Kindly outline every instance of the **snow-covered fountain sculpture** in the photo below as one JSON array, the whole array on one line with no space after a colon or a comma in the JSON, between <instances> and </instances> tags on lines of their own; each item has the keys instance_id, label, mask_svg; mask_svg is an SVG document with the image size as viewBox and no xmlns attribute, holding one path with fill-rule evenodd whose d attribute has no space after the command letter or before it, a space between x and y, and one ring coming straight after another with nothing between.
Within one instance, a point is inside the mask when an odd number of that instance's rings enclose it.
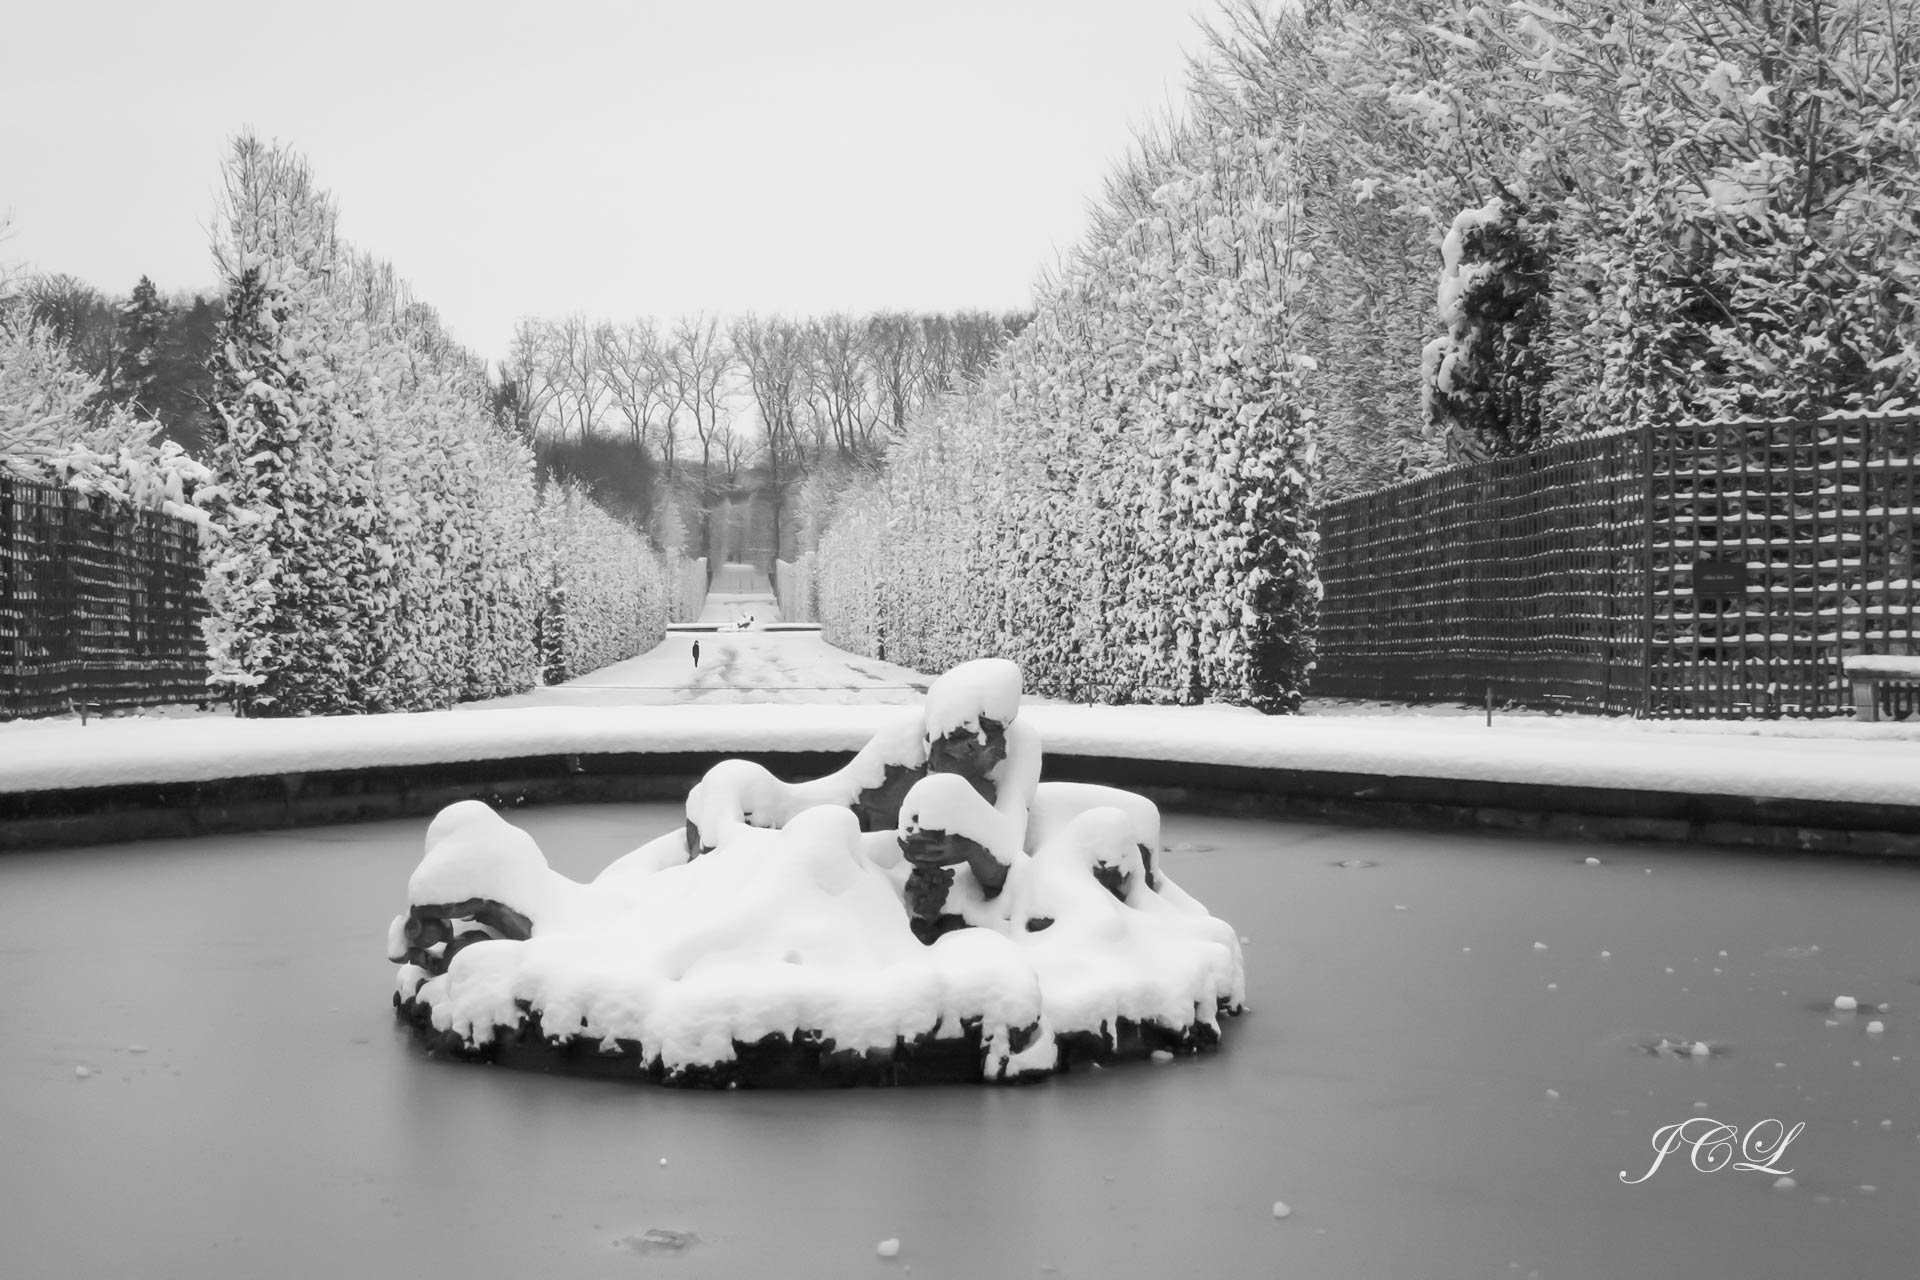
<instances>
[{"instance_id":1,"label":"snow-covered fountain sculpture","mask_svg":"<svg viewBox=\"0 0 1920 1280\"><path fill-rule=\"evenodd\" d=\"M583 885L552 870L531 837L476 800L448 806L428 827L425 857L408 881L408 910L391 923L388 953L399 965L397 1011L435 1050L514 1065L705 1086L1028 1080L1081 1063L1217 1047L1221 1016L1243 1008L1244 971L1236 933L1173 883L1161 862L1158 809L1144 798L1106 786L1042 782L1039 734L1018 719L1021 677L1014 663L989 658L957 666L933 683L924 708L906 711L834 775L788 784L749 760L722 761L688 795L685 826L639 847Z\"/></svg>"}]
</instances>

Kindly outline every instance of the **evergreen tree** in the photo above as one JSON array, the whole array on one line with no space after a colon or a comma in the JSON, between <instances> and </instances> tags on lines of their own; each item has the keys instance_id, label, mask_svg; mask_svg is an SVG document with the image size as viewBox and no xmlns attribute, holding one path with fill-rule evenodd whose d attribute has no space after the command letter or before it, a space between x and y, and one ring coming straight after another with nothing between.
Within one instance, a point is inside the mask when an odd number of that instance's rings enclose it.
<instances>
[{"instance_id":1,"label":"evergreen tree","mask_svg":"<svg viewBox=\"0 0 1920 1280\"><path fill-rule=\"evenodd\" d=\"M212 681L229 689L243 715L292 715L354 709L348 690L358 622L339 558L335 516L342 497L331 465L336 422L325 355L320 274L331 267L332 212L300 161L247 135L236 140L226 173L226 209L217 255L228 289L214 364L215 393L224 433L216 453L215 477L236 508L231 537L210 565Z\"/></svg>"},{"instance_id":2,"label":"evergreen tree","mask_svg":"<svg viewBox=\"0 0 1920 1280\"><path fill-rule=\"evenodd\" d=\"M129 298L120 308L121 375L115 392L118 402L128 406L140 417L158 420L159 414L162 352L170 319L169 309L149 277L141 275Z\"/></svg>"}]
</instances>

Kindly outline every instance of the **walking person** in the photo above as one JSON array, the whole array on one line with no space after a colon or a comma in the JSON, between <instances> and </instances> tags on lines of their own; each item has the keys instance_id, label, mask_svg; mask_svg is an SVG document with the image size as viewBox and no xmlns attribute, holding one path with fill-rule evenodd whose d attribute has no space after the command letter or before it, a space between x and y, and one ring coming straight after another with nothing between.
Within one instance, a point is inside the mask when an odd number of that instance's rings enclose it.
<instances>
[{"instance_id":1,"label":"walking person","mask_svg":"<svg viewBox=\"0 0 1920 1280\"><path fill-rule=\"evenodd\" d=\"M697 639L692 642L691 648L693 665L696 670L698 669L700 657L700 645Z\"/></svg>"}]
</instances>

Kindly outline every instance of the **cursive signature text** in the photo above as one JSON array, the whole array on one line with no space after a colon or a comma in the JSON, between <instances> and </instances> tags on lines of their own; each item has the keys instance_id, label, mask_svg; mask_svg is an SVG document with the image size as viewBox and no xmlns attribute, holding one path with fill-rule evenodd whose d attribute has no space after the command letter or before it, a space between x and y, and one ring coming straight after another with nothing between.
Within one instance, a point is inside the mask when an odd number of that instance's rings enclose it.
<instances>
[{"instance_id":1,"label":"cursive signature text","mask_svg":"<svg viewBox=\"0 0 1920 1280\"><path fill-rule=\"evenodd\" d=\"M1753 1125L1742 1136L1735 1126L1706 1117L1696 1117L1658 1129L1653 1136L1654 1159L1647 1171L1635 1179L1622 1169L1620 1181L1631 1185L1645 1182L1657 1172L1669 1155L1684 1147L1691 1147L1690 1162L1696 1170L1712 1173L1728 1168L1786 1176L1792 1169L1775 1167L1787 1148L1806 1127L1802 1122L1789 1129L1777 1119L1765 1119Z\"/></svg>"}]
</instances>

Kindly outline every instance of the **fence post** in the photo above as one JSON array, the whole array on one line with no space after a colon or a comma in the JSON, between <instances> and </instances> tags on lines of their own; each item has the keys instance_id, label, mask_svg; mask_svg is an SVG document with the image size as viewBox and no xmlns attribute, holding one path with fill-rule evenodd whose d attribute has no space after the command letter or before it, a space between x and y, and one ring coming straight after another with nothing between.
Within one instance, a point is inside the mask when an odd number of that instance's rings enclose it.
<instances>
[{"instance_id":1,"label":"fence post","mask_svg":"<svg viewBox=\"0 0 1920 1280\"><path fill-rule=\"evenodd\" d=\"M1653 441L1655 426L1651 422L1642 424L1641 475L1643 526L1639 567L1643 585L1641 617L1641 692L1639 718L1651 718L1654 615L1655 611L1654 584L1654 492L1655 478Z\"/></svg>"}]
</instances>

